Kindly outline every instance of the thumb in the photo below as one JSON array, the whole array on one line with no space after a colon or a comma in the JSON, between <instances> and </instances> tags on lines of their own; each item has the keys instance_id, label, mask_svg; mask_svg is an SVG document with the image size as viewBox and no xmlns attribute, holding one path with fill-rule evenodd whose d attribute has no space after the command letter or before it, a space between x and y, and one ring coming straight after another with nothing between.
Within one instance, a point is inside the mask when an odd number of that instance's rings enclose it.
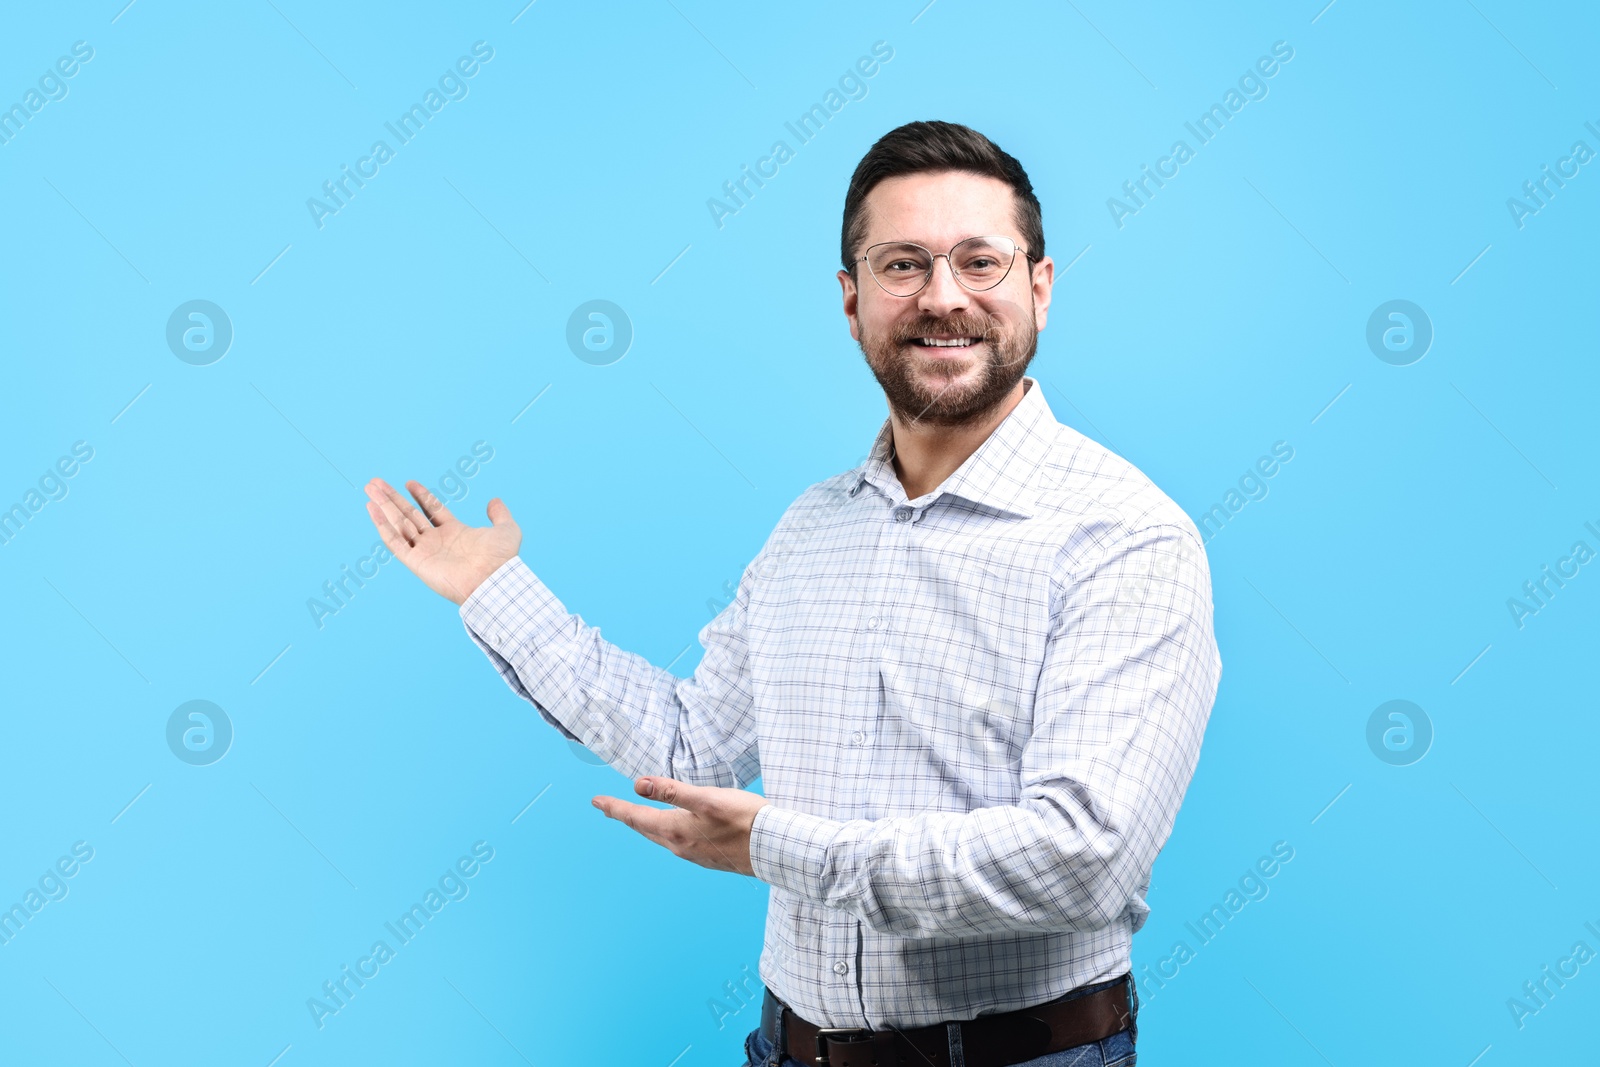
<instances>
[{"instance_id":1,"label":"thumb","mask_svg":"<svg viewBox=\"0 0 1600 1067\"><path fill-rule=\"evenodd\" d=\"M635 789L638 794L677 807L689 809L694 807L699 788L670 778L656 777L643 777L636 780Z\"/></svg>"},{"instance_id":2,"label":"thumb","mask_svg":"<svg viewBox=\"0 0 1600 1067\"><path fill-rule=\"evenodd\" d=\"M501 498L496 497L490 500L486 509L486 513L492 524L497 527L510 524L514 525L514 521L508 508Z\"/></svg>"}]
</instances>

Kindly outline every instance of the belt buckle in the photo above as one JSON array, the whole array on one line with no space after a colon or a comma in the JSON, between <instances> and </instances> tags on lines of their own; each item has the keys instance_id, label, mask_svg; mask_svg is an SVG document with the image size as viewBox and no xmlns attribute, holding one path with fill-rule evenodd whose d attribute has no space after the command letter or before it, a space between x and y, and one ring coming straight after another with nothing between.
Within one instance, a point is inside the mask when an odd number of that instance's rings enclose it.
<instances>
[{"instance_id":1,"label":"belt buckle","mask_svg":"<svg viewBox=\"0 0 1600 1067\"><path fill-rule=\"evenodd\" d=\"M827 1054L825 1041L832 1035L841 1034L869 1034L873 1032L869 1029L864 1027L844 1027L830 1028L818 1027L815 1036L815 1054L814 1061L815 1067L829 1067L830 1058Z\"/></svg>"}]
</instances>

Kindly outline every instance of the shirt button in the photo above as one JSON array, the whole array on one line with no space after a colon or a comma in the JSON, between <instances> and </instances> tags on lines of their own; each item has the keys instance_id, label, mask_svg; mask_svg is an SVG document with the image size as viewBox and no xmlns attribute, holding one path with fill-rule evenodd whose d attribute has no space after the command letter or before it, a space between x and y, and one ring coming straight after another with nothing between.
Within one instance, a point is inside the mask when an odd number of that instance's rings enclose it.
<instances>
[{"instance_id":1,"label":"shirt button","mask_svg":"<svg viewBox=\"0 0 1600 1067\"><path fill-rule=\"evenodd\" d=\"M881 618L878 616L871 616L869 619L867 624L869 628L874 629L878 628L881 622Z\"/></svg>"},{"instance_id":2,"label":"shirt button","mask_svg":"<svg viewBox=\"0 0 1600 1067\"><path fill-rule=\"evenodd\" d=\"M848 965L842 961L838 961L833 965L833 969L836 974L843 975L847 973L848 969Z\"/></svg>"},{"instance_id":3,"label":"shirt button","mask_svg":"<svg viewBox=\"0 0 1600 1067\"><path fill-rule=\"evenodd\" d=\"M908 507L900 507L895 510L895 518L897 522L905 522L909 520L912 510Z\"/></svg>"},{"instance_id":4,"label":"shirt button","mask_svg":"<svg viewBox=\"0 0 1600 1067\"><path fill-rule=\"evenodd\" d=\"M864 732L857 730L852 735L852 740L856 745L860 745L864 744L865 738Z\"/></svg>"}]
</instances>

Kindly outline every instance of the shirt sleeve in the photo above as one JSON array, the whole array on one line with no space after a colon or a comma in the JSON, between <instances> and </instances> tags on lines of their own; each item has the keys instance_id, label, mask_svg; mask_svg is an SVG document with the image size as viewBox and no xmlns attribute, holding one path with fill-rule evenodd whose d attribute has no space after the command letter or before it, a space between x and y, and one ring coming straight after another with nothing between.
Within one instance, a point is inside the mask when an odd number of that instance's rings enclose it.
<instances>
[{"instance_id":1,"label":"shirt sleeve","mask_svg":"<svg viewBox=\"0 0 1600 1067\"><path fill-rule=\"evenodd\" d=\"M843 822L769 804L758 810L750 836L753 873L761 880L819 904L849 912L874 931L911 938L1048 930L1090 930L1105 927L1131 910L1136 930L1149 912L1140 896L1193 774L1220 677L1208 566L1197 535L1177 524L1143 528L1116 539L1092 562L1067 579L1048 636L1034 708L1034 727L1020 757L1020 801L1014 805Z\"/></svg>"},{"instance_id":2,"label":"shirt sleeve","mask_svg":"<svg viewBox=\"0 0 1600 1067\"><path fill-rule=\"evenodd\" d=\"M568 610L517 556L499 568L460 605L460 616L469 636L482 649L514 693L533 704L540 715L568 739L579 741L623 775L670 777L696 785L742 788L761 775L748 655L746 617L753 563L745 571L733 601L698 632L705 653L693 676L684 680L605 640L599 630Z\"/></svg>"}]
</instances>

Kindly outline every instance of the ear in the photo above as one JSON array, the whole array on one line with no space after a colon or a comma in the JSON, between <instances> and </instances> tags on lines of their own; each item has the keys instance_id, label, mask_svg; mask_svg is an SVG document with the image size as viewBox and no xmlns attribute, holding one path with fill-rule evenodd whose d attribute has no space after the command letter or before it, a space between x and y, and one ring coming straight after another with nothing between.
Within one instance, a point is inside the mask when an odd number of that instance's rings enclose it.
<instances>
[{"instance_id":1,"label":"ear","mask_svg":"<svg viewBox=\"0 0 1600 1067\"><path fill-rule=\"evenodd\" d=\"M851 337L859 343L860 339L860 326L858 312L858 292L855 280L848 271L841 270L836 273L841 286L843 301L843 311L850 325Z\"/></svg>"},{"instance_id":2,"label":"ear","mask_svg":"<svg viewBox=\"0 0 1600 1067\"><path fill-rule=\"evenodd\" d=\"M1047 256L1040 259L1038 263L1032 265L1031 285L1033 298L1036 330L1041 331L1046 327L1053 285L1053 276L1054 264L1052 259Z\"/></svg>"}]
</instances>

